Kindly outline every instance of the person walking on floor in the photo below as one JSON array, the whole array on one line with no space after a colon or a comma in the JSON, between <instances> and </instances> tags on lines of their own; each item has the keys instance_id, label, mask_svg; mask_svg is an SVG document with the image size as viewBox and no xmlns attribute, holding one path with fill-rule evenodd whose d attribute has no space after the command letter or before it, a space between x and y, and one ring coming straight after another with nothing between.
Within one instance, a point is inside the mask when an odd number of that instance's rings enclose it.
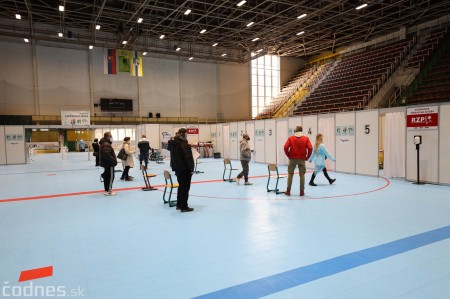
<instances>
[{"instance_id":1,"label":"person walking on floor","mask_svg":"<svg viewBox=\"0 0 450 299\"><path fill-rule=\"evenodd\" d=\"M314 147L313 153L308 162L314 162L315 166L315 170L311 177L309 184L311 186L318 186L314 182L315 177L322 171L330 184L334 183L336 179L331 179L328 174L325 164L325 160L328 158L334 162L336 161L334 157L330 154L323 143L323 134L316 134L316 141Z\"/></svg>"},{"instance_id":2,"label":"person walking on floor","mask_svg":"<svg viewBox=\"0 0 450 299\"><path fill-rule=\"evenodd\" d=\"M111 132L105 132L103 138L99 141L100 149L100 164L104 169L102 176L104 184L104 196L113 196L117 194L112 191L112 187L114 179L114 168L117 164L117 160L116 155L112 146L112 142L113 140Z\"/></svg>"},{"instance_id":3,"label":"person walking on floor","mask_svg":"<svg viewBox=\"0 0 450 299\"><path fill-rule=\"evenodd\" d=\"M240 158L241 164L243 169L241 173L240 172L236 178L237 185L238 184L240 184L240 180L244 177L245 185L252 185L253 183L249 181L248 182L249 167L249 163L251 160L251 150L249 146L248 142L250 139L249 135L246 133L244 133L240 142Z\"/></svg>"},{"instance_id":4,"label":"person walking on floor","mask_svg":"<svg viewBox=\"0 0 450 299\"><path fill-rule=\"evenodd\" d=\"M134 180L133 179L130 175L129 177L129 171L131 167L134 167L134 159L133 154L135 153L135 149L130 143L130 137L125 137L123 140L123 147L127 156L126 160L122 160L123 166L124 166L124 170L121 177L121 180L130 181Z\"/></svg>"},{"instance_id":5,"label":"person walking on floor","mask_svg":"<svg viewBox=\"0 0 450 299\"><path fill-rule=\"evenodd\" d=\"M93 155L95 158L95 166L100 166L100 154L99 156L100 147L98 142L98 138L95 138L93 144L92 143L93 151Z\"/></svg>"},{"instance_id":6,"label":"person walking on floor","mask_svg":"<svg viewBox=\"0 0 450 299\"><path fill-rule=\"evenodd\" d=\"M312 154L312 146L310 141L308 137L302 134L302 126L297 126L294 131L294 135L290 136L286 142L284 146L284 151L286 155L289 159L288 170L288 176L287 189L284 195L292 195L290 194L294 172L297 164L299 168L300 182L300 196L304 196L305 178L306 168L305 161L309 159Z\"/></svg>"},{"instance_id":7,"label":"person walking on floor","mask_svg":"<svg viewBox=\"0 0 450 299\"><path fill-rule=\"evenodd\" d=\"M178 183L179 184L177 196L177 210L180 210L182 212L190 212L195 209L188 207L188 201L190 186L195 164L194 163L192 152L187 140L187 129L184 128L180 128L177 135L174 139L171 150L171 166L177 177Z\"/></svg>"},{"instance_id":8,"label":"person walking on floor","mask_svg":"<svg viewBox=\"0 0 450 299\"><path fill-rule=\"evenodd\" d=\"M139 158L139 159L140 164L141 166L143 161L145 165L146 170L147 169L149 157L150 145L149 141L146 139L146 135L142 135L142 139L140 139L138 143L138 147L140 151Z\"/></svg>"}]
</instances>

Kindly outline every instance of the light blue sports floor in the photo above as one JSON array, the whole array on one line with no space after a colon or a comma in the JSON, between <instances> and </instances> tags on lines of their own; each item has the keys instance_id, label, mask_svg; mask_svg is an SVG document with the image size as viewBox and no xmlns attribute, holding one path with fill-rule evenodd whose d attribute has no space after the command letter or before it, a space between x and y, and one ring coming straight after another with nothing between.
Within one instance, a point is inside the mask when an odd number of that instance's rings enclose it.
<instances>
[{"instance_id":1,"label":"light blue sports floor","mask_svg":"<svg viewBox=\"0 0 450 299\"><path fill-rule=\"evenodd\" d=\"M223 163L221 159L202 159L197 168L205 173L194 175L188 204L196 210L191 213L182 213L162 203L163 170L169 167L168 161L162 164L150 163L150 172L158 174L150 180L159 190L145 192L139 189L144 185L141 173L136 167L129 173L136 178L133 182L120 181L118 172L113 186L118 195L105 197L98 177L103 170L87 159L87 153L70 153L66 161L58 154L37 155L29 165L0 166L0 297L28 298L25 287L37 294L45 288L45 295L55 295L53 287L71 294L95 299L136 298L261 298L378 298L450 298L450 186L416 185L404 181L329 172L338 181L330 186L321 173L316 180L317 187L306 186L306 197L299 197L299 176L295 175L291 197L266 192L267 165L250 163L251 187L222 181ZM23 271L38 269L53 266L51 276L18 282ZM281 179L280 188L285 189L287 180ZM235 168L240 168L240 161L232 161ZM287 167L279 166L281 173L287 173ZM39 295L32 298L52 298ZM311 173L305 175L308 182Z\"/></svg>"}]
</instances>

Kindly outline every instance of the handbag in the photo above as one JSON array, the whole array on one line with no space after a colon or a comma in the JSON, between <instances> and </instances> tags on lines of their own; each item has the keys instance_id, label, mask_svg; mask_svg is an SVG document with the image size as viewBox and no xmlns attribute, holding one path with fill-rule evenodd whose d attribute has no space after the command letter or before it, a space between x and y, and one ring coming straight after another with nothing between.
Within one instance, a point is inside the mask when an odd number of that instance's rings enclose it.
<instances>
[{"instance_id":1,"label":"handbag","mask_svg":"<svg viewBox=\"0 0 450 299\"><path fill-rule=\"evenodd\" d=\"M126 154L128 153L126 153L124 148L122 148L119 152L117 156L118 159L122 160L126 160L128 155Z\"/></svg>"}]
</instances>

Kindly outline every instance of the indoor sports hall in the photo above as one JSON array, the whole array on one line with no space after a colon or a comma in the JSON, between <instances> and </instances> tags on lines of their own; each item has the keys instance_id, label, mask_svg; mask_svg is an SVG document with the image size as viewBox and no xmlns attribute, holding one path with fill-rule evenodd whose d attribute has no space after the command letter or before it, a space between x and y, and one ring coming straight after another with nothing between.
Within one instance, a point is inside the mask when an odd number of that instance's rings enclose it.
<instances>
[{"instance_id":1,"label":"indoor sports hall","mask_svg":"<svg viewBox=\"0 0 450 299\"><path fill-rule=\"evenodd\" d=\"M170 0L70 0L3 0L0 9L0 171L0 298L181 299L196 298L227 299L248 298L313 299L449 299L450 293L450 7L447 0L423 1L308 1L258 0L238 1ZM301 170L296 167L289 187L294 161L306 169L304 191L301 186ZM187 205L180 205L187 178L191 179ZM308 153L306 157L293 157L293 151ZM173 149L183 141L183 155ZM190 166L180 172L180 160ZM248 164L248 178L243 174Z\"/></svg>"}]
</instances>

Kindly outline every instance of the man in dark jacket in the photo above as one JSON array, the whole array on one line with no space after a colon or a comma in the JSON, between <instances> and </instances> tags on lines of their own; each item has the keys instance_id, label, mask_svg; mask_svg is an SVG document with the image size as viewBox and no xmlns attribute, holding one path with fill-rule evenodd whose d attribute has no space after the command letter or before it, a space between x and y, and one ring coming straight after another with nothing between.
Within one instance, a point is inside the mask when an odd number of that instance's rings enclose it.
<instances>
[{"instance_id":1,"label":"man in dark jacket","mask_svg":"<svg viewBox=\"0 0 450 299\"><path fill-rule=\"evenodd\" d=\"M102 175L104 182L104 191L105 189L104 196L113 196L117 194L112 191L112 186L114 179L114 168L117 164L117 160L115 152L112 146L112 136L111 132L105 132L103 138L99 141L100 149L100 166L104 167L104 172Z\"/></svg>"},{"instance_id":2,"label":"man in dark jacket","mask_svg":"<svg viewBox=\"0 0 450 299\"><path fill-rule=\"evenodd\" d=\"M100 154L99 156L100 147L98 142L98 138L95 138L93 144L92 143L93 150L93 154L95 157L96 162L95 166L100 166Z\"/></svg>"},{"instance_id":3,"label":"man in dark jacket","mask_svg":"<svg viewBox=\"0 0 450 299\"><path fill-rule=\"evenodd\" d=\"M145 164L146 169L148 165L150 146L149 142L146 138L146 135L142 135L142 139L140 139L138 143L138 147L140 151L139 158L139 159L141 166L143 161Z\"/></svg>"},{"instance_id":4,"label":"man in dark jacket","mask_svg":"<svg viewBox=\"0 0 450 299\"><path fill-rule=\"evenodd\" d=\"M191 149L188 143L187 138L187 130L184 128L180 128L177 135L174 139L171 150L171 164L173 171L175 171L179 185L177 196L177 209L183 212L190 212L195 209L188 207L188 201L189 193L191 182L192 175L194 170L194 161Z\"/></svg>"}]
</instances>

